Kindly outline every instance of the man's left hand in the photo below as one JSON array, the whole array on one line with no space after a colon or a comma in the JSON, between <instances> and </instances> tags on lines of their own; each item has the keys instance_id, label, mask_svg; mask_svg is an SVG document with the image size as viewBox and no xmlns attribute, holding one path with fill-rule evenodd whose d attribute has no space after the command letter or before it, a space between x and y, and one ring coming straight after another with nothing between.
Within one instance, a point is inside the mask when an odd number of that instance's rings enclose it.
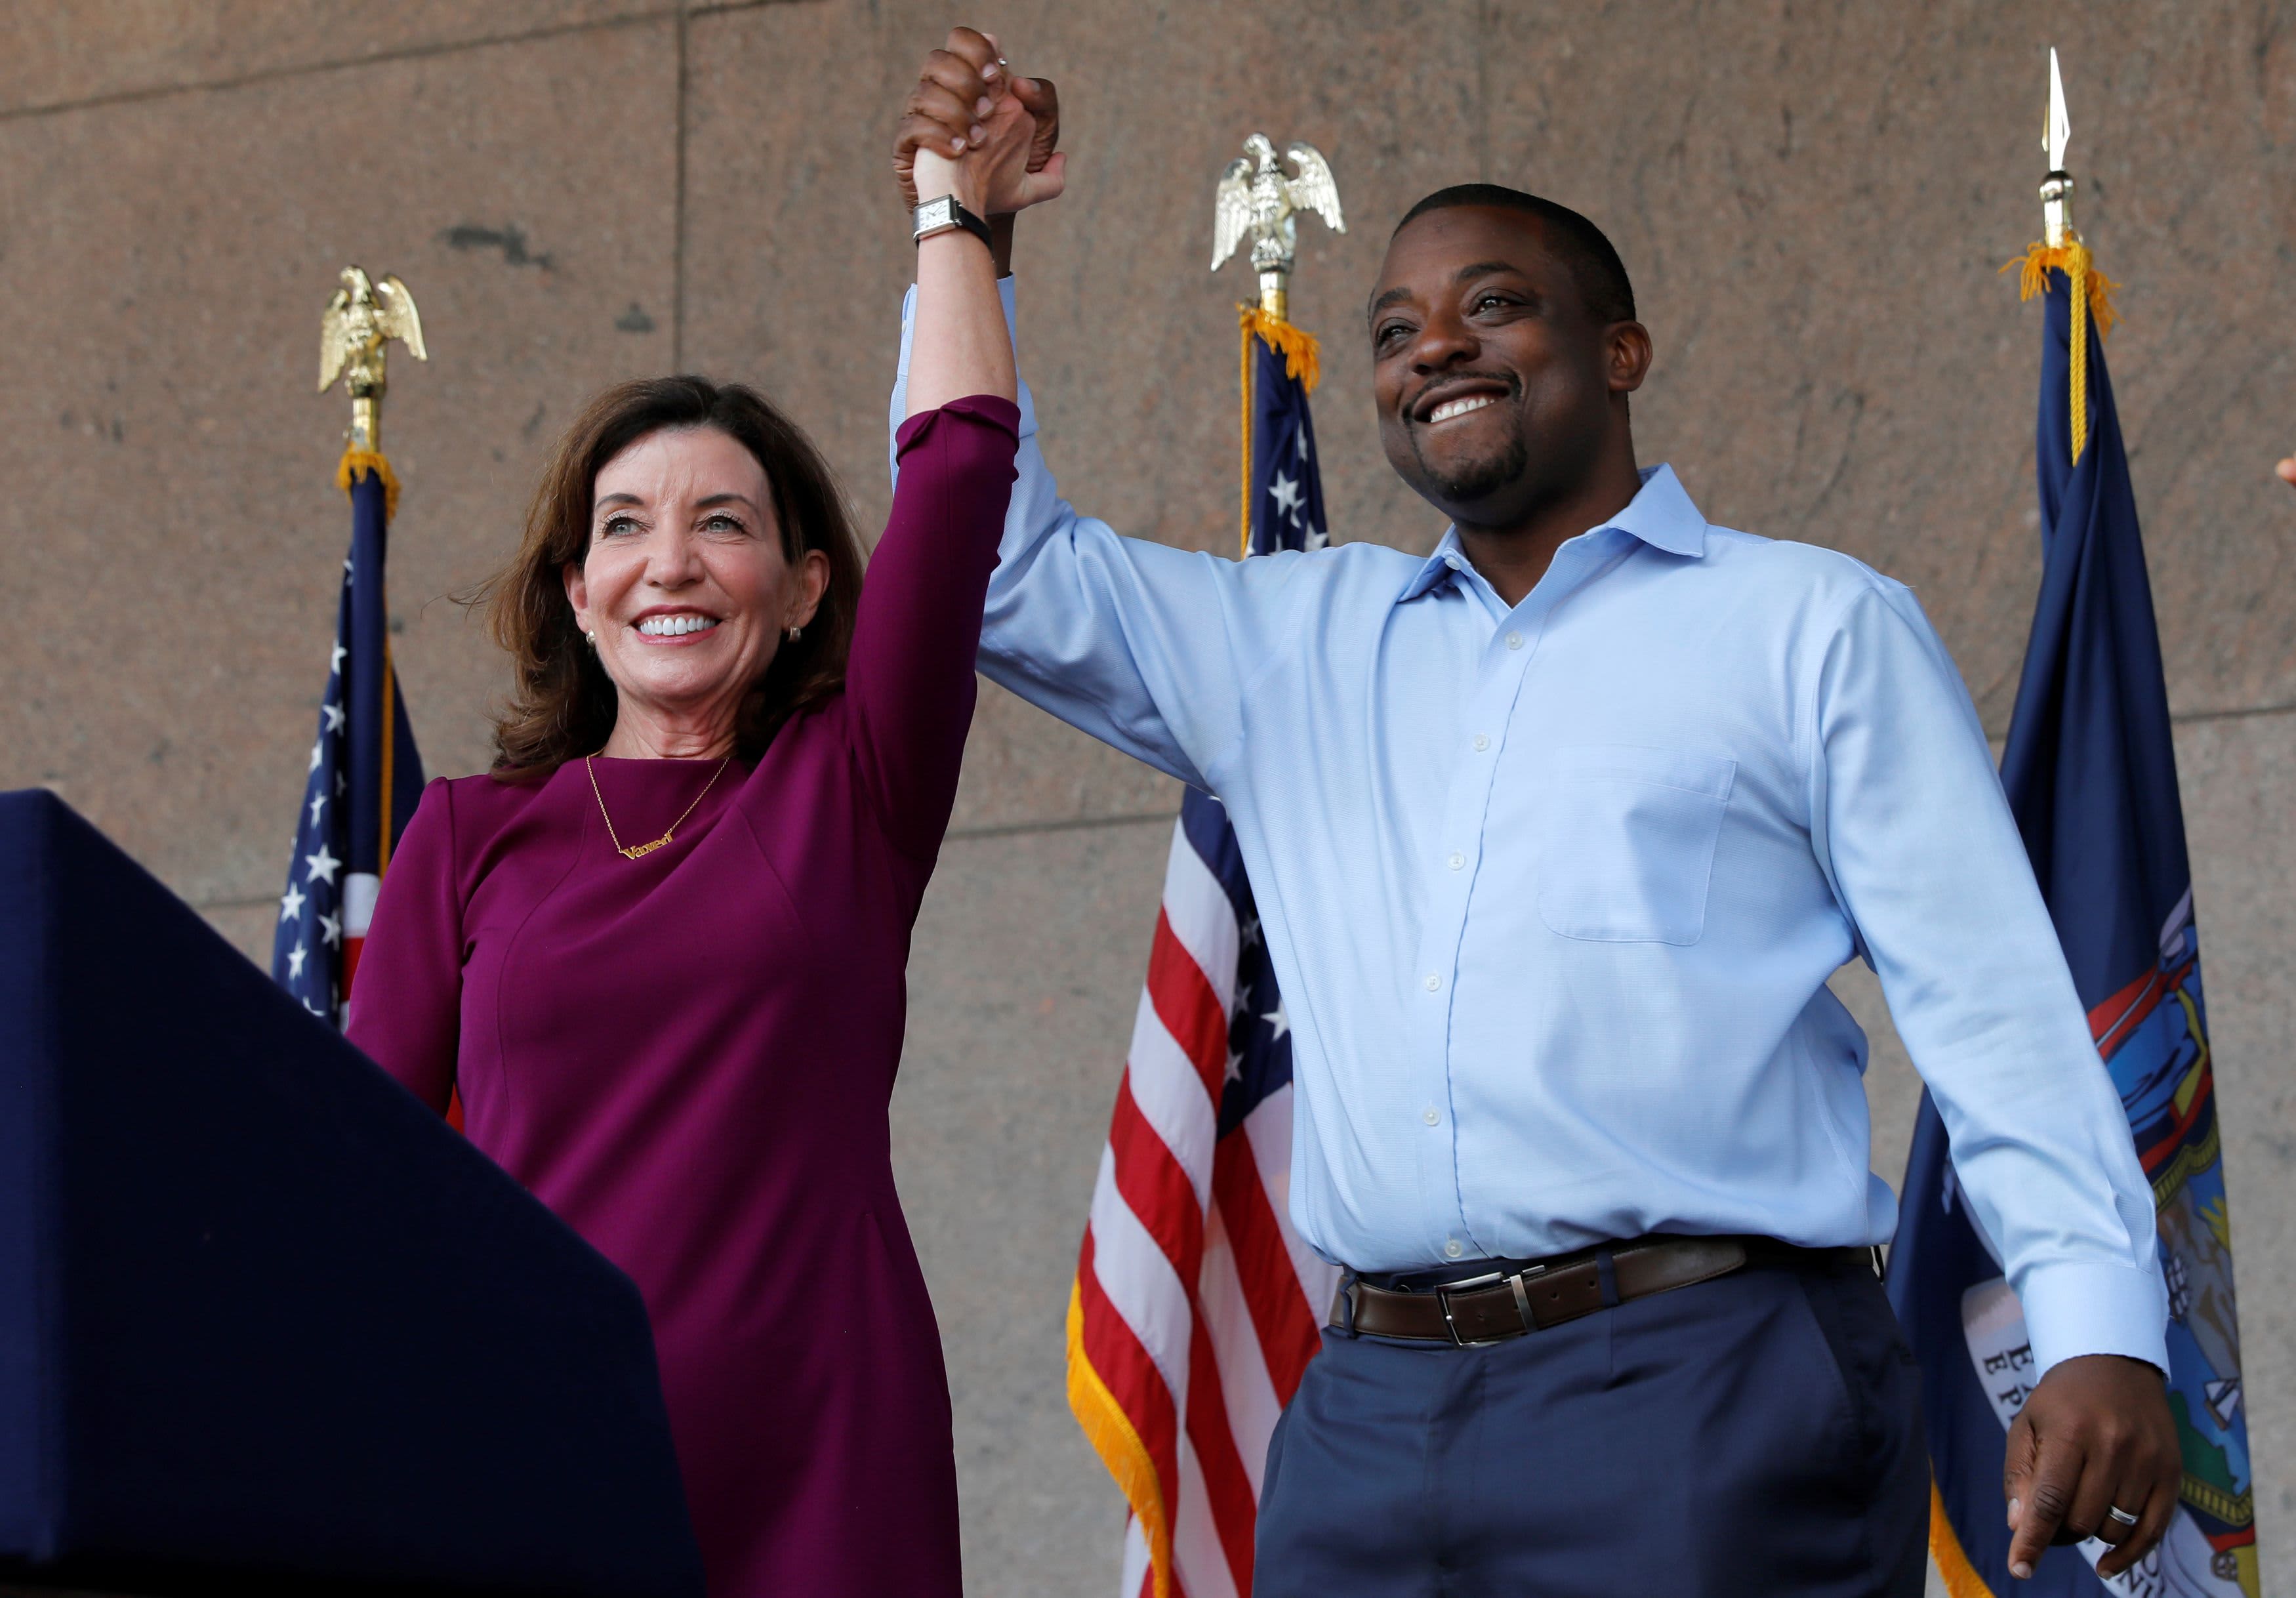
<instances>
[{"instance_id":1,"label":"man's left hand","mask_svg":"<svg viewBox=\"0 0 2296 1598\"><path fill-rule=\"evenodd\" d=\"M2175 1510L2182 1479L2181 1455L2161 1373L2145 1362L2107 1354L2066 1359L2052 1368L2029 1397L2009 1431L2004 1480L2012 1538L2008 1568L2018 1579L2029 1579L2039 1554L2054 1541L2096 1537L2115 1546L2095 1566L2099 1577L2110 1578L2133 1566L2160 1541ZM2133 1526L2113 1518L2113 1508L2138 1518Z\"/></svg>"}]
</instances>

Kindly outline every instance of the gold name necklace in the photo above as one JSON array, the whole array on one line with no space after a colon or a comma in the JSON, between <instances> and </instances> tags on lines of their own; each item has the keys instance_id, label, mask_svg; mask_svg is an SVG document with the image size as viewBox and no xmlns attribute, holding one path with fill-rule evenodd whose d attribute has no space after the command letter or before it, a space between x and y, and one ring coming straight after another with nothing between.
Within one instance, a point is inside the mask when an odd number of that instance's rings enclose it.
<instances>
[{"instance_id":1,"label":"gold name necklace","mask_svg":"<svg viewBox=\"0 0 2296 1598\"><path fill-rule=\"evenodd\" d=\"M660 837L651 841L627 847L620 845L595 777L594 758L586 757L586 768L611 843L619 853L629 859L636 860L672 842L676 827L685 820L710 790L732 758L729 752L695 798Z\"/></svg>"}]
</instances>

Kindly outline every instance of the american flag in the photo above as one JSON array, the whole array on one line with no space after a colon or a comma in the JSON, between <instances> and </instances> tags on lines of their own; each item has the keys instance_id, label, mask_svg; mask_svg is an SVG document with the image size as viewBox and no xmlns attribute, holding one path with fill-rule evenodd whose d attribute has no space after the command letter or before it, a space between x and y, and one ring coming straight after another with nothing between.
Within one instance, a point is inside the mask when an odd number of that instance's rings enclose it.
<instances>
[{"instance_id":1,"label":"american flag","mask_svg":"<svg viewBox=\"0 0 2296 1598\"><path fill-rule=\"evenodd\" d=\"M1128 1500L1121 1598L1241 1598L1250 1592L1256 1509L1269 1437L1311 1356L1339 1274L1293 1233L1287 1211L1293 1090L1290 1029L1233 830L1218 800L1191 789L1176 827L1147 976L1089 1214L1067 1323L1070 1406ZM1327 540L1307 402L1314 368L1312 341L1281 323L1273 336L1246 323L1259 358L1253 418L1252 551L1319 547Z\"/></svg>"},{"instance_id":2,"label":"american flag","mask_svg":"<svg viewBox=\"0 0 2296 1598\"><path fill-rule=\"evenodd\" d=\"M351 545L343 564L338 624L275 936L273 979L312 1013L339 1027L390 853L422 795L422 772L390 660L384 575L388 518L396 487L381 455L347 456L342 478L354 510Z\"/></svg>"}]
</instances>

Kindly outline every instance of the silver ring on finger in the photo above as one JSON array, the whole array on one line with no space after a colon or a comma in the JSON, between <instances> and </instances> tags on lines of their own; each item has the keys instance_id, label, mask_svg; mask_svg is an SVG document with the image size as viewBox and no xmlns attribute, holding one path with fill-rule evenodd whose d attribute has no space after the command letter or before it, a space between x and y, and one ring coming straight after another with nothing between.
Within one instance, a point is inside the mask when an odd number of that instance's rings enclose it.
<instances>
[{"instance_id":1,"label":"silver ring on finger","mask_svg":"<svg viewBox=\"0 0 2296 1598\"><path fill-rule=\"evenodd\" d=\"M2141 1517L2113 1505L2108 1505L2107 1513L2110 1519L2124 1528L2132 1528L2138 1525Z\"/></svg>"}]
</instances>

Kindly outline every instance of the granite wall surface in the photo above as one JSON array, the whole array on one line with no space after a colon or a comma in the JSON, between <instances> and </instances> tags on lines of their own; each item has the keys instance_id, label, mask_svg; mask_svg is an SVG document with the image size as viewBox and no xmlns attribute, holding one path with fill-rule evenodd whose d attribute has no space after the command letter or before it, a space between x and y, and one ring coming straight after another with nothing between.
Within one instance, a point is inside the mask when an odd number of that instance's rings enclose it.
<instances>
[{"instance_id":1,"label":"granite wall surface","mask_svg":"<svg viewBox=\"0 0 2296 1598\"><path fill-rule=\"evenodd\" d=\"M2039 315L1996 269L2035 235L2046 45L2063 51L2084 225L2128 316L2110 350L2157 588L2207 956L2236 1230L2267 1583L2296 1593L2296 987L2287 974L2296 851L2296 503L2268 470L2292 446L2287 282L2296 242L2296 4L2262 0L2152 0L2105 8L1736 0L1292 0L1252 5L989 0L970 14L1064 94L1071 192L1021 228L1024 356L1067 493L1124 530L1195 548L1233 538L1236 273L1207 275L1211 182L1249 130L1314 142L1333 160L1352 225L1343 237L1308 223L1294 316L1326 340L1318 419L1335 535L1426 548L1441 529L1380 459L1358 316L1392 218L1429 188L1479 177L1529 186L1586 210L1619 242L1660 353L1635 414L1644 460L1671 459L1712 520L1845 548L1917 587L1997 738L2007 717L2038 570L2030 448ZM253 954L265 949L327 651L346 513L330 482L345 406L312 394L316 315L345 261L403 275L422 304L431 362L394 357L385 440L406 488L390 572L403 688L433 773L482 767L498 662L453 598L506 552L544 450L587 394L611 379L684 367L760 382L803 418L843 471L865 522L885 510L882 418L908 250L885 176L886 130L916 61L958 13L907 0L680 6L629 0L439 0L356 8L306 0L69 0L12 7L0 68L0 786L53 785ZM1174 788L993 691L984 694L953 839L918 934L909 1057L895 1110L898 1158L951 1356L973 1586L1003 1594L1094 1593L1112 1580L1120 1507L1065 1414L1059 1373L1066 1282L1149 938ZM1867 979L1841 984L1876 1031L1874 1167L1896 1175L1917 1089Z\"/></svg>"}]
</instances>

